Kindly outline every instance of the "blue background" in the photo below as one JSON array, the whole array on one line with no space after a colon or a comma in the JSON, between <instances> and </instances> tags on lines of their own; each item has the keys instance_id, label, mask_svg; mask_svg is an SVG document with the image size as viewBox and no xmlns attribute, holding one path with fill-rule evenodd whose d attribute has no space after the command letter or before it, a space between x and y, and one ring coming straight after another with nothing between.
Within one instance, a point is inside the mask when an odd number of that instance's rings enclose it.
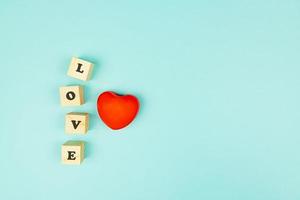
<instances>
[{"instance_id":1,"label":"blue background","mask_svg":"<svg viewBox=\"0 0 300 200\"><path fill-rule=\"evenodd\" d=\"M300 75L300 1L296 0L246 0L164 1L160 0L146 1L36 1L32 0L24 1L0 0L0 36L1 102L0 151L1 155L0 176L0 195L3 200L29 199L34 200L72 199L139 200L193 199L218 200L300 200L300 155L300 129L299 125L300 109ZM141 109L137 118L128 128L118 131L109 130L98 118L96 111L96 101L99 94L107 90L135 94L141 100ZM60 145L71 139L81 139L87 142L87 157L81 166L65 166L60 163ZM69 136L64 133L64 114L72 111L82 111L91 113L91 128L86 136ZM81 84L85 86L87 103L80 107L64 108L60 106L58 88L64 85ZM66 76L71 56L78 56L96 63L92 81L84 82Z\"/></svg>"}]
</instances>

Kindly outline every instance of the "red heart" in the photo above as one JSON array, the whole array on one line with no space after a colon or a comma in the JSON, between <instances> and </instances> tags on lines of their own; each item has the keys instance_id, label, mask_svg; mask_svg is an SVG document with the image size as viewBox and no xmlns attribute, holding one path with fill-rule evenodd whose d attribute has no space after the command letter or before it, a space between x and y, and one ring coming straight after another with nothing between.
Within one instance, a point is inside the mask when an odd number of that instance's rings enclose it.
<instances>
[{"instance_id":1,"label":"red heart","mask_svg":"<svg viewBox=\"0 0 300 200\"><path fill-rule=\"evenodd\" d=\"M110 91L108 91L99 95L97 102L97 107L98 113L100 117L107 126L114 130L117 130L125 127L131 123L133 121L137 114L139 109L139 104L138 100L135 96L131 95L120 95Z\"/></svg>"}]
</instances>

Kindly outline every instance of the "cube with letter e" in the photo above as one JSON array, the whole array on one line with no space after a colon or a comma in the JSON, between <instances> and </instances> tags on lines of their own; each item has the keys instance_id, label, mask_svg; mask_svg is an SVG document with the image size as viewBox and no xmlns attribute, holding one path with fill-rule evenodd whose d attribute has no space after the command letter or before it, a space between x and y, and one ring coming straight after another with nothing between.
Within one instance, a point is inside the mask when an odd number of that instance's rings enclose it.
<instances>
[{"instance_id":1,"label":"cube with letter e","mask_svg":"<svg viewBox=\"0 0 300 200\"><path fill-rule=\"evenodd\" d=\"M63 164L81 164L84 158L84 142L82 141L68 141L62 145L61 153L62 161Z\"/></svg>"}]
</instances>

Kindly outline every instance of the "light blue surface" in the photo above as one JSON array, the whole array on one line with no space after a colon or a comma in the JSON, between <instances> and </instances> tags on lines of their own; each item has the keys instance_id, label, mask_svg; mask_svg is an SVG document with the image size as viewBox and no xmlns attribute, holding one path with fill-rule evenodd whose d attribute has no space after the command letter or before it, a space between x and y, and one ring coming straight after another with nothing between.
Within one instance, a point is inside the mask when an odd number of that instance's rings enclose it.
<instances>
[{"instance_id":1,"label":"light blue surface","mask_svg":"<svg viewBox=\"0 0 300 200\"><path fill-rule=\"evenodd\" d=\"M63 200L67 199L80 200L86 199L109 200L191 200L300 200L300 105L300 0L264 1L260 0L212 1L103 1L21 1L1 0L0 5L1 110L0 149L1 156L0 175L0 200ZM141 102L141 110L136 120L128 128L118 131L111 131L98 118L95 108L97 95L106 90L110 90L137 95ZM81 166L60 165L60 145L69 139L84 139L87 143L87 157ZM64 134L64 114L71 111L85 111L91 113L91 129L86 136L69 136ZM60 108L58 87L69 84L81 84L85 86L87 103L80 107ZM87 83L65 76L72 55L92 61L96 64L92 80Z\"/></svg>"}]
</instances>

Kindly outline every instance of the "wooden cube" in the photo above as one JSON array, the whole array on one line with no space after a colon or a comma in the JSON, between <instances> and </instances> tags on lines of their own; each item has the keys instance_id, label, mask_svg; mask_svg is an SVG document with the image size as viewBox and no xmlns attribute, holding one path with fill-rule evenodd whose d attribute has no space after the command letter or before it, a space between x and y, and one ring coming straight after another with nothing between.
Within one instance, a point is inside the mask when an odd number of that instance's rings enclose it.
<instances>
[{"instance_id":1,"label":"wooden cube","mask_svg":"<svg viewBox=\"0 0 300 200\"><path fill-rule=\"evenodd\" d=\"M67 75L71 77L85 81L89 80L91 76L93 67L93 64L90 62L74 57L72 57L71 62L69 66L68 72Z\"/></svg>"},{"instance_id":2,"label":"wooden cube","mask_svg":"<svg viewBox=\"0 0 300 200\"><path fill-rule=\"evenodd\" d=\"M62 163L65 164L81 164L84 159L84 142L82 141L68 141L62 145L61 154Z\"/></svg>"},{"instance_id":3,"label":"wooden cube","mask_svg":"<svg viewBox=\"0 0 300 200\"><path fill-rule=\"evenodd\" d=\"M65 115L65 132L69 134L83 134L87 133L89 125L89 115L88 113L84 113L72 112Z\"/></svg>"},{"instance_id":4,"label":"wooden cube","mask_svg":"<svg viewBox=\"0 0 300 200\"><path fill-rule=\"evenodd\" d=\"M83 87L81 86L66 86L64 87L60 87L60 101L62 106L78 106L83 104L84 102Z\"/></svg>"}]
</instances>

